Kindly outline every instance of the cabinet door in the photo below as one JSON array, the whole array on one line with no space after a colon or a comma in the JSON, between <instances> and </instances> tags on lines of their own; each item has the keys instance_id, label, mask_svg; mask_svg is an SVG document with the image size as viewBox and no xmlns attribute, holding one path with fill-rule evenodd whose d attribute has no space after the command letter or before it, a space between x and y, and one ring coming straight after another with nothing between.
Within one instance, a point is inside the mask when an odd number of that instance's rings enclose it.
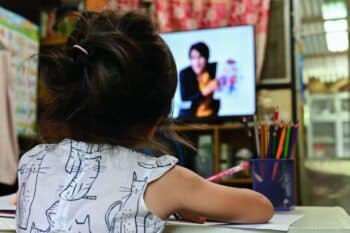
<instances>
[{"instance_id":1,"label":"cabinet door","mask_svg":"<svg viewBox=\"0 0 350 233\"><path fill-rule=\"evenodd\" d=\"M322 159L333 158L337 157L338 153L337 152L336 127L336 122L317 122L313 121L310 126L311 133L310 131L311 138L310 139L311 143L309 144L311 147L309 151L311 152L310 157Z\"/></svg>"},{"instance_id":2,"label":"cabinet door","mask_svg":"<svg viewBox=\"0 0 350 233\"><path fill-rule=\"evenodd\" d=\"M349 93L345 92L338 94L338 101L337 101L339 108L338 106L339 111L338 118L340 128L339 129L339 141L340 143L339 148L339 152L340 150L339 156L343 158L350 158L350 97Z\"/></svg>"},{"instance_id":3,"label":"cabinet door","mask_svg":"<svg viewBox=\"0 0 350 233\"><path fill-rule=\"evenodd\" d=\"M344 113L350 114L350 97L349 93L342 93L340 96L340 111L342 112L346 112Z\"/></svg>"},{"instance_id":4,"label":"cabinet door","mask_svg":"<svg viewBox=\"0 0 350 233\"><path fill-rule=\"evenodd\" d=\"M343 121L342 124L342 143L343 141L342 150L342 156L348 158L350 158L350 119L347 121Z\"/></svg>"},{"instance_id":5,"label":"cabinet door","mask_svg":"<svg viewBox=\"0 0 350 233\"><path fill-rule=\"evenodd\" d=\"M333 96L314 96L316 97L312 97L312 101L310 107L310 118L313 119L330 119L334 118L334 114L336 113L336 108L334 98Z\"/></svg>"}]
</instances>

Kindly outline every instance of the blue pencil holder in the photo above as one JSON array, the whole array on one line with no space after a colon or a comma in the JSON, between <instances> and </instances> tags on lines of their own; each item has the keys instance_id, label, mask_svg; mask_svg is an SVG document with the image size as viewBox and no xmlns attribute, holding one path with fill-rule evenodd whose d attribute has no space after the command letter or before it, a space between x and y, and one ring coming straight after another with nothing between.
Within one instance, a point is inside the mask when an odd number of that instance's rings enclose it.
<instances>
[{"instance_id":1,"label":"blue pencil holder","mask_svg":"<svg viewBox=\"0 0 350 233\"><path fill-rule=\"evenodd\" d=\"M252 159L251 162L251 169L253 184L253 190L254 190L264 195L273 203L274 209L280 211L289 210L293 209L295 203L294 176L294 159Z\"/></svg>"}]
</instances>

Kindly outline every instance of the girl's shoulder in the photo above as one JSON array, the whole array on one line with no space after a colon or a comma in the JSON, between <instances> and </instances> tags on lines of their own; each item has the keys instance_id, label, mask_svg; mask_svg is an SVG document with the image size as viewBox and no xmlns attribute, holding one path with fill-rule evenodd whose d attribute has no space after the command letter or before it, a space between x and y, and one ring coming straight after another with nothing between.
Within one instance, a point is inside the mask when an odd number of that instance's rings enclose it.
<instances>
[{"instance_id":1,"label":"girl's shoulder","mask_svg":"<svg viewBox=\"0 0 350 233\"><path fill-rule=\"evenodd\" d=\"M21 157L20 162L20 164L22 160L24 160L34 158L39 156L45 153L46 152L50 152L54 151L57 144L39 144L37 145L28 151L24 153Z\"/></svg>"},{"instance_id":2,"label":"girl's shoulder","mask_svg":"<svg viewBox=\"0 0 350 233\"><path fill-rule=\"evenodd\" d=\"M169 155L164 155L157 157L145 154L124 148L121 148L124 155L124 159L127 160L134 170L144 174L144 176L148 176L148 182L151 182L159 178L172 168L178 163L178 159L176 157Z\"/></svg>"}]
</instances>

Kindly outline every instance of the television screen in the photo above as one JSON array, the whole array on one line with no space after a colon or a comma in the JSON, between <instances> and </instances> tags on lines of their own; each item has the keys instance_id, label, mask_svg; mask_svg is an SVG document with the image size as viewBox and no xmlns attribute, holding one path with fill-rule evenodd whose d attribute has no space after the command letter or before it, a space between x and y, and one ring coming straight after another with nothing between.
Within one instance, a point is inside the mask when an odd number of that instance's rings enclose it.
<instances>
[{"instance_id":1,"label":"television screen","mask_svg":"<svg viewBox=\"0 0 350 233\"><path fill-rule=\"evenodd\" d=\"M172 118L188 119L228 117L254 115L256 108L255 64L255 52L254 27L248 26L240 26L210 29L165 33L160 35L168 45L174 57L178 71L178 84L173 103L173 109Z\"/></svg>"}]
</instances>

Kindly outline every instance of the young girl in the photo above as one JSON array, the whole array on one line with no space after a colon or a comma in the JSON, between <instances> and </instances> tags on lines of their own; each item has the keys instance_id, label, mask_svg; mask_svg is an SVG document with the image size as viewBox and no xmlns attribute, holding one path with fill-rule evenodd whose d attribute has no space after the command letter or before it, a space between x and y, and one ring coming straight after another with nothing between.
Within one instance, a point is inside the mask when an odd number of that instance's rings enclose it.
<instances>
[{"instance_id":1,"label":"young girl","mask_svg":"<svg viewBox=\"0 0 350 233\"><path fill-rule=\"evenodd\" d=\"M18 167L19 185L17 208L17 232L79 232L83 233L96 232L162 232L165 220L172 214L179 213L185 216L201 216L211 219L239 223L260 223L268 221L274 212L271 204L265 197L251 190L225 187L209 182L187 169L177 166L177 158L167 155L156 158L144 155L136 151L152 140L155 133L165 121L171 110L171 102L177 83L177 72L173 58L167 46L157 33L155 28L147 17L134 13L120 15L107 11L102 13L85 13L79 18L75 30L69 38L62 52L42 58L41 69L47 93L41 125L42 134L50 144L38 145L22 157Z\"/></svg>"}]
</instances>

